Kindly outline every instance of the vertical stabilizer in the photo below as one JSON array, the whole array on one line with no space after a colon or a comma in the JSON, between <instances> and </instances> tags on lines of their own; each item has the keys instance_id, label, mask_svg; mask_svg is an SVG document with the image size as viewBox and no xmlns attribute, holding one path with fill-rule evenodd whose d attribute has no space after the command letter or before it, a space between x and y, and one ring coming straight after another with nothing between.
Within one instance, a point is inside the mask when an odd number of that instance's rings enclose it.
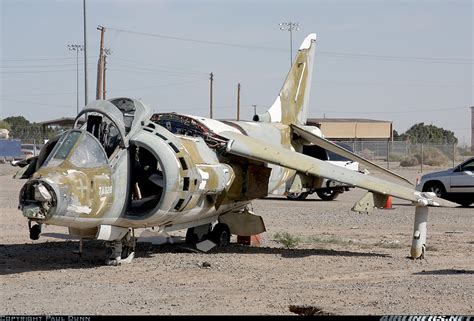
<instances>
[{"instance_id":1,"label":"vertical stabilizer","mask_svg":"<svg viewBox=\"0 0 474 321\"><path fill-rule=\"evenodd\" d=\"M254 116L254 121L271 122L280 122L286 124L298 124L302 125L306 123L311 84L314 54L315 50L316 34L308 34L299 49L296 57L277 98L273 104L267 112Z\"/></svg>"}]
</instances>

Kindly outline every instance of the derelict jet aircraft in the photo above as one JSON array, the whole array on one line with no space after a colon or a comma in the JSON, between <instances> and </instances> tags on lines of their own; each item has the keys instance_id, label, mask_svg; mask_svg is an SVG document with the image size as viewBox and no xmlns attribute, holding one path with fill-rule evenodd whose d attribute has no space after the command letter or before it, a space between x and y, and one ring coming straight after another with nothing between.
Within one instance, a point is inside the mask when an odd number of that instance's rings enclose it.
<instances>
[{"instance_id":1,"label":"derelict jet aircraft","mask_svg":"<svg viewBox=\"0 0 474 321\"><path fill-rule=\"evenodd\" d=\"M382 207L389 195L412 202L416 209L411 257L416 258L422 257L425 250L428 205L451 206L450 202L436 198L434 194L418 192L408 187L333 165L302 153L304 145L320 146L371 167L377 166L324 139L316 128L305 126L308 108L316 35L311 33L304 40L275 102L266 113L255 116L253 121L220 121L203 117L171 113L154 113L140 101L128 98L91 101L78 115L73 129L48 142L41 151L40 155L23 168L23 178L29 178L20 193L20 210L29 221L30 237L38 240L42 223L69 227L69 235L83 239L103 239L110 248L107 264L116 264L132 261L134 254L134 228L157 227L160 232L187 229L186 241L192 243L210 240L219 246L228 245L231 234L246 236L255 235L265 231L264 220L249 210L249 203L283 186L294 193L304 187L319 187L324 177L368 190L367 194L354 205L354 210L365 212L375 207ZM401 179L397 175L387 171L393 178ZM85 119L85 123L80 126L80 119Z\"/></svg>"}]
</instances>

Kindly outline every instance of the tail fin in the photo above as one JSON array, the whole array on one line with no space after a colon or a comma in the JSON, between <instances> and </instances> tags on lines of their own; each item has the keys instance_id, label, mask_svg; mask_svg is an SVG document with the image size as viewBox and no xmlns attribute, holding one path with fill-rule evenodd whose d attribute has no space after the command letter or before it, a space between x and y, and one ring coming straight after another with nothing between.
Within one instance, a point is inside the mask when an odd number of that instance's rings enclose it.
<instances>
[{"instance_id":1,"label":"tail fin","mask_svg":"<svg viewBox=\"0 0 474 321\"><path fill-rule=\"evenodd\" d=\"M315 48L316 34L312 33L307 36L300 47L297 55L283 85L277 98L269 110L265 113L253 116L255 121L270 122L280 122L284 124L298 124L303 125L306 123L311 83L313 64L313 60Z\"/></svg>"}]
</instances>

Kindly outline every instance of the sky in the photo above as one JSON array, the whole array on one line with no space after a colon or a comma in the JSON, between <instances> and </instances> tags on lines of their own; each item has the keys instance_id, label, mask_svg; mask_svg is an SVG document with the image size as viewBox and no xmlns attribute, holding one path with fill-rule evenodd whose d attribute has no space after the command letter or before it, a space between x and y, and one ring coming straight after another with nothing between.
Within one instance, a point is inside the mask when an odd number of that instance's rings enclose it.
<instances>
[{"instance_id":1,"label":"sky","mask_svg":"<svg viewBox=\"0 0 474 321\"><path fill-rule=\"evenodd\" d=\"M213 99L215 119L236 119L237 84L241 83L241 119L252 119L255 104L258 113L264 112L274 101L290 67L291 56L310 32L318 34L309 110L309 117L344 118L364 118L393 121L394 127L400 134L416 123L422 122L452 130L462 145L471 143L471 112L469 107L474 105L473 83L474 51L474 1L456 0L435 1L413 0L308 0L276 1L256 0L247 1L190 0L174 1L86 0L88 101L95 99L96 71L100 39L99 25L105 27L105 48L112 50L107 59L107 97L131 97L140 99L157 112L174 112L204 116L209 116L209 73L214 75ZM79 92L79 108L84 107L84 52L69 51L67 44L83 44L83 0L0 0L1 39L0 64L0 119L20 115L33 122L75 116ZM299 23L299 30L292 32L292 52L290 52L290 31L280 30L280 22Z\"/></svg>"}]
</instances>

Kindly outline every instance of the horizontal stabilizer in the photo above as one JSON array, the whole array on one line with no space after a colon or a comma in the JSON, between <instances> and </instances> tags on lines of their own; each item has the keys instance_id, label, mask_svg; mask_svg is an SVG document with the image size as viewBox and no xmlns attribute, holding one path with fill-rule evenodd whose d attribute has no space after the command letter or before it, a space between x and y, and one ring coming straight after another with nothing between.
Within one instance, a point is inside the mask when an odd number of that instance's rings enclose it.
<instances>
[{"instance_id":1,"label":"horizontal stabilizer","mask_svg":"<svg viewBox=\"0 0 474 321\"><path fill-rule=\"evenodd\" d=\"M306 140L320 147L344 157L345 157L353 161L356 161L365 166L379 171L389 176L403 181L413 186L413 184L409 180L370 161L353 153L344 148L337 145L322 137L320 137L297 125L293 124L291 126L294 132Z\"/></svg>"}]
</instances>

